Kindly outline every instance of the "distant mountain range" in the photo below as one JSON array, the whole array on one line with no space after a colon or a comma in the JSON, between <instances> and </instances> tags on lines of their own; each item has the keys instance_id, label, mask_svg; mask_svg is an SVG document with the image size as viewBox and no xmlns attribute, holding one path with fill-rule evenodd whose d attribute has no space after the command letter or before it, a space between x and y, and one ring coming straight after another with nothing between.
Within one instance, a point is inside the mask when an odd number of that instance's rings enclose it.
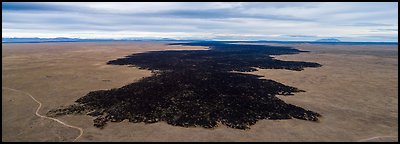
<instances>
[{"instance_id":1,"label":"distant mountain range","mask_svg":"<svg viewBox=\"0 0 400 144\"><path fill-rule=\"evenodd\" d=\"M342 42L338 39L332 38L328 38L326 39L321 39L314 41L317 42Z\"/></svg>"},{"instance_id":2,"label":"distant mountain range","mask_svg":"<svg viewBox=\"0 0 400 144\"><path fill-rule=\"evenodd\" d=\"M34 43L51 42L82 42L99 41L115 41L112 39L86 39L72 38L68 38L61 37L57 38L2 38L2 43Z\"/></svg>"},{"instance_id":3,"label":"distant mountain range","mask_svg":"<svg viewBox=\"0 0 400 144\"><path fill-rule=\"evenodd\" d=\"M56 42L102 42L121 41L189 41L187 40L179 40L168 38L153 39L147 38L129 39L87 39L73 38L69 38L59 37L57 38L2 38L2 43L37 43ZM194 40L189 40L192 41Z\"/></svg>"},{"instance_id":4,"label":"distant mountain range","mask_svg":"<svg viewBox=\"0 0 400 144\"><path fill-rule=\"evenodd\" d=\"M265 40L242 41L224 40L202 39L187 39L183 40L168 38L141 38L119 39L91 39L71 38L59 37L57 38L2 38L2 43L37 43L58 42L103 42L124 41L161 41L168 42L166 41L173 42L180 42L201 41L222 41L234 43L242 42L251 43L308 43L329 44L398 44L398 42L344 42L333 38L321 39L314 41L287 41Z\"/></svg>"},{"instance_id":5,"label":"distant mountain range","mask_svg":"<svg viewBox=\"0 0 400 144\"><path fill-rule=\"evenodd\" d=\"M334 38L328 38L326 39L321 39L314 41L317 42L343 42L339 40Z\"/></svg>"}]
</instances>

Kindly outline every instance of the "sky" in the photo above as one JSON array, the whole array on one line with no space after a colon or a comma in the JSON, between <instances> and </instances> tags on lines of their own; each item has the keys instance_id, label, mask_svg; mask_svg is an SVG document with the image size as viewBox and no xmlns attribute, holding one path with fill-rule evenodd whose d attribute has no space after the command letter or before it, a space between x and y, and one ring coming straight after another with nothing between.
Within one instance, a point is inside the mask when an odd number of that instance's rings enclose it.
<instances>
[{"instance_id":1,"label":"sky","mask_svg":"<svg viewBox=\"0 0 400 144\"><path fill-rule=\"evenodd\" d=\"M398 42L398 2L350 2L338 3L330 2L324 3L320 2L316 3L310 2L303 3L295 2L209 2L162 2L158 3L154 2L148 3L142 2L122 3L64 2L25 3L19 2L2 2L2 37L29 37L52 38L59 37L82 38L104 38L121 39L154 38L195 39L234 40L304 40L309 41L326 38L334 38L344 41L373 41Z\"/></svg>"}]
</instances>

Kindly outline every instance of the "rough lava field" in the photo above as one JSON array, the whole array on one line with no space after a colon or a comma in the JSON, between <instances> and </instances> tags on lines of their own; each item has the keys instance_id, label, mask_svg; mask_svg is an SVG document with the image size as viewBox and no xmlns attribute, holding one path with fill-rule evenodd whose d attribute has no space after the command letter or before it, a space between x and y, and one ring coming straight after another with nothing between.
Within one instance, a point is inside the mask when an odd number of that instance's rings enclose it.
<instances>
[{"instance_id":1,"label":"rough lava field","mask_svg":"<svg viewBox=\"0 0 400 144\"><path fill-rule=\"evenodd\" d=\"M93 91L78 99L75 104L65 107L54 109L48 112L47 115L53 117L72 114L85 114L95 117L93 125L101 129L109 122L120 122L126 119L134 123L152 123L164 121L171 125L186 127L200 126L206 128L214 128L221 124L238 129L248 129L259 120L268 119L274 120L279 119L289 119L293 118L312 121L318 121L319 113L286 103L275 95L282 95L289 96L295 93L304 91L272 80L262 79L256 75L240 73L255 71L259 68L264 69L284 69L296 71L300 71L307 67L321 67L319 63L295 61L285 61L275 59L269 55L279 55L296 54L308 51L301 51L290 47L278 46L232 44L221 42L194 42L190 43L174 43L169 45L204 46L208 46L210 50L183 50L153 51L134 54L107 62L111 65L126 65L143 69L152 70L153 75L119 88Z\"/></svg>"}]
</instances>

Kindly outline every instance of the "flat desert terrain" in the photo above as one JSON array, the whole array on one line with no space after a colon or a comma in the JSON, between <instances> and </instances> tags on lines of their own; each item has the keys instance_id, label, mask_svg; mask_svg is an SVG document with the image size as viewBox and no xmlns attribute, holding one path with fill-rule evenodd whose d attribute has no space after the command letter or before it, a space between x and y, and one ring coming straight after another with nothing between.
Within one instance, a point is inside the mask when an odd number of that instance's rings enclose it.
<instances>
[{"instance_id":1,"label":"flat desert terrain","mask_svg":"<svg viewBox=\"0 0 400 144\"><path fill-rule=\"evenodd\" d=\"M253 74L307 91L296 93L292 96L277 96L286 102L320 113L322 116L318 122L295 119L281 120L260 120L248 130L233 129L223 125L213 129L176 127L163 122L151 124L123 122L115 123L111 122L103 129L99 129L93 126L93 117L82 115L69 115L56 118L63 122L83 129L83 134L79 137L80 133L78 129L67 127L55 121L34 115L39 105L30 95L42 104L38 114L45 115L49 110L73 104L74 101L92 91L104 89L118 88L151 75L151 71L143 70L133 67L114 65L106 65L107 61L123 57L135 53L162 50L178 50L191 49L206 50L207 47L169 45L159 42L96 42L77 43L48 43L2 44L2 141L74 141L139 141L398 141L398 45L330 45L308 44L265 44L269 45L284 45L311 52L291 55L281 55L274 58L289 61L302 61L319 63L323 67L313 68L307 68L302 71L294 71L278 69L259 69L253 72L246 72Z\"/></svg>"}]
</instances>

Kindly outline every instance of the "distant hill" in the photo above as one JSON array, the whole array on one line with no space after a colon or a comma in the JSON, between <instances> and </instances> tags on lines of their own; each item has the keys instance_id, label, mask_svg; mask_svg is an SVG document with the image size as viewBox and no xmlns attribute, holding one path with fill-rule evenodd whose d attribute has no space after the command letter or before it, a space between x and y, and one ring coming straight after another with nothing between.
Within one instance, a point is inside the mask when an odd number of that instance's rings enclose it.
<instances>
[{"instance_id":1,"label":"distant hill","mask_svg":"<svg viewBox=\"0 0 400 144\"><path fill-rule=\"evenodd\" d=\"M66 38L60 37L58 38L2 38L2 42L5 43L29 43L34 42L32 43L37 42L70 42L79 41L79 39L75 38Z\"/></svg>"},{"instance_id":2,"label":"distant hill","mask_svg":"<svg viewBox=\"0 0 400 144\"><path fill-rule=\"evenodd\" d=\"M2 43L38 43L57 42L103 42L120 41L138 41L140 40L132 39L87 39L73 38L69 38L59 37L57 38L2 38Z\"/></svg>"},{"instance_id":3,"label":"distant hill","mask_svg":"<svg viewBox=\"0 0 400 144\"><path fill-rule=\"evenodd\" d=\"M196 41L194 40L180 40L168 38L144 38L126 39L89 39L71 38L59 37L57 38L2 38L2 43L38 43L57 42L103 42L122 41Z\"/></svg>"},{"instance_id":4,"label":"distant hill","mask_svg":"<svg viewBox=\"0 0 400 144\"><path fill-rule=\"evenodd\" d=\"M242 42L249 43L287 43L291 44L296 43L306 43L329 44L344 44L348 45L369 44L376 44L393 45L393 44L397 45L399 43L397 42L345 42L332 38L325 39L321 39L314 41L289 41L267 40L255 40L247 41L249 40L244 41L234 40L236 41L225 40L203 39L184 39L162 38L137 38L115 39L91 39L71 38L59 37L57 38L2 38L2 43L42 43L65 42L109 42L132 41L150 41L173 42L182 42L205 41L217 41L233 43L238 43Z\"/></svg>"},{"instance_id":5,"label":"distant hill","mask_svg":"<svg viewBox=\"0 0 400 144\"><path fill-rule=\"evenodd\" d=\"M328 38L326 39L321 39L314 41L317 42L342 42L338 39L332 38Z\"/></svg>"}]
</instances>

